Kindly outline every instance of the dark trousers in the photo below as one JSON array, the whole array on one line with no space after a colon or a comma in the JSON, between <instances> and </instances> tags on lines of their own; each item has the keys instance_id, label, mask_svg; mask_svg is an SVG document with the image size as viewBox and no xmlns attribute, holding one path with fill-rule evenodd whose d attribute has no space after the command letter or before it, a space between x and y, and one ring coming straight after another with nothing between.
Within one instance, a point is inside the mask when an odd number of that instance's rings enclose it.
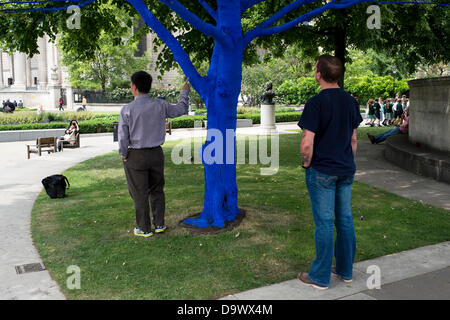
<instances>
[{"instance_id":1,"label":"dark trousers","mask_svg":"<svg viewBox=\"0 0 450 320\"><path fill-rule=\"evenodd\" d=\"M127 181L129 192L134 202L137 226L144 232L151 232L151 227L150 211L149 200L150 200L154 226L164 226L165 205L164 184L164 155L161 146L149 149L130 149L127 160L124 164L125 173Z\"/></svg>"}]
</instances>

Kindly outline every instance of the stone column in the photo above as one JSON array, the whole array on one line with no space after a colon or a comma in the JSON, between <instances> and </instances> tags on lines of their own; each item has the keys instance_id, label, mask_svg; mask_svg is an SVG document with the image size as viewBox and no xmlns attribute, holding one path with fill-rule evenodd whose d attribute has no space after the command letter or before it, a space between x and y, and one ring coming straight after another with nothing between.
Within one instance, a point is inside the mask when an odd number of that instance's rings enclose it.
<instances>
[{"instance_id":1,"label":"stone column","mask_svg":"<svg viewBox=\"0 0 450 320\"><path fill-rule=\"evenodd\" d=\"M54 81L50 78L52 78L52 68L53 70L56 66L55 65L55 61L53 53L53 48L54 44L47 39L46 44L46 49L47 67L48 83L50 84L54 84Z\"/></svg>"},{"instance_id":2,"label":"stone column","mask_svg":"<svg viewBox=\"0 0 450 320\"><path fill-rule=\"evenodd\" d=\"M10 54L9 57L9 77L7 78L11 78L14 79L14 54ZM8 85L9 87L9 84Z\"/></svg>"},{"instance_id":3,"label":"stone column","mask_svg":"<svg viewBox=\"0 0 450 320\"><path fill-rule=\"evenodd\" d=\"M33 86L32 73L31 64L31 60L28 56L26 59L26 85L27 87L31 87Z\"/></svg>"},{"instance_id":4,"label":"stone column","mask_svg":"<svg viewBox=\"0 0 450 320\"><path fill-rule=\"evenodd\" d=\"M1 88L5 87L4 81L3 68L3 53L0 49L0 88Z\"/></svg>"},{"instance_id":5,"label":"stone column","mask_svg":"<svg viewBox=\"0 0 450 320\"><path fill-rule=\"evenodd\" d=\"M16 52L14 55L14 83L12 87L12 88L17 90L24 91L26 90L26 54L20 52Z\"/></svg>"},{"instance_id":6,"label":"stone column","mask_svg":"<svg viewBox=\"0 0 450 320\"><path fill-rule=\"evenodd\" d=\"M47 56L47 42L44 35L44 38L39 38L38 43L39 41L39 52L40 52L39 56L38 81L38 89L41 90L47 90L48 78Z\"/></svg>"}]
</instances>

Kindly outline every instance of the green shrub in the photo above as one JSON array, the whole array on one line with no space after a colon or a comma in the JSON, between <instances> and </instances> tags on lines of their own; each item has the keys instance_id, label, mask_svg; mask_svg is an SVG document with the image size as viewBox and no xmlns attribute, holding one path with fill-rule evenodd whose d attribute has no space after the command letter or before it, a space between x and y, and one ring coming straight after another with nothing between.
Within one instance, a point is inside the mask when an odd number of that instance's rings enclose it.
<instances>
[{"instance_id":1,"label":"green shrub","mask_svg":"<svg viewBox=\"0 0 450 320\"><path fill-rule=\"evenodd\" d=\"M286 112L284 113L280 113L275 115L276 121L277 123L286 122L298 122L302 113L300 112Z\"/></svg>"},{"instance_id":2,"label":"green shrub","mask_svg":"<svg viewBox=\"0 0 450 320\"><path fill-rule=\"evenodd\" d=\"M281 84L276 93L277 94L276 101L280 102L287 105L294 104L298 104L299 100L299 95L297 86L295 82L291 80L288 80Z\"/></svg>"},{"instance_id":3,"label":"green shrub","mask_svg":"<svg viewBox=\"0 0 450 320\"><path fill-rule=\"evenodd\" d=\"M116 118L110 119L94 119L79 121L80 133L86 134L87 133L94 133L113 132L114 128L114 122L118 121L118 115L112 115L117 117ZM68 122L53 122L49 123L36 123L12 125L0 125L0 131L19 130L49 129L64 128L68 127ZM202 121L207 120L207 116L184 116L176 118L170 120L172 124L172 128L194 128L195 121ZM276 113L276 122L295 122L299 120L302 112L282 112L280 113ZM251 119L255 125L260 123L260 113L245 113L243 114L237 114L237 119Z\"/></svg>"},{"instance_id":4,"label":"green shrub","mask_svg":"<svg viewBox=\"0 0 450 320\"><path fill-rule=\"evenodd\" d=\"M365 105L369 99L381 97L385 99L392 96L392 92L394 91L394 82L392 76L363 76L361 77L350 77L345 80L345 90L354 94L358 96L358 99L361 105ZM412 79L404 79L400 80L395 80L395 92L401 94L405 94L409 91L409 87L407 82Z\"/></svg>"},{"instance_id":5,"label":"green shrub","mask_svg":"<svg viewBox=\"0 0 450 320\"><path fill-rule=\"evenodd\" d=\"M275 119L277 123L280 122L290 122L299 121L301 114L301 112L285 112L281 113L276 113L275 115ZM252 114L239 114L237 115L237 119L251 119L253 122L253 124L260 124L260 113L254 113Z\"/></svg>"},{"instance_id":6,"label":"green shrub","mask_svg":"<svg viewBox=\"0 0 450 320\"><path fill-rule=\"evenodd\" d=\"M394 90L394 82L392 76L362 76L360 77L350 77L345 79L345 90L358 96L358 100L362 106L371 98L381 97L384 99L391 97ZM320 87L314 78L303 77L296 80L287 80L281 84L277 90L276 102L287 105L292 104L300 105L306 103L308 99L320 92ZM395 92L401 94L405 94L410 90L407 82L412 79L395 80Z\"/></svg>"},{"instance_id":7,"label":"green shrub","mask_svg":"<svg viewBox=\"0 0 450 320\"><path fill-rule=\"evenodd\" d=\"M207 119L207 117L205 116L184 116L176 118L173 119L169 119L172 124L172 128L194 128L195 121L203 121Z\"/></svg>"},{"instance_id":8,"label":"green shrub","mask_svg":"<svg viewBox=\"0 0 450 320\"><path fill-rule=\"evenodd\" d=\"M303 77L296 80L298 81L288 80L281 84L277 91L277 101L287 105L292 104L300 105L305 103L311 97L315 95L320 91L320 87L314 78Z\"/></svg>"},{"instance_id":9,"label":"green shrub","mask_svg":"<svg viewBox=\"0 0 450 320\"><path fill-rule=\"evenodd\" d=\"M17 113L15 112L11 114L0 113L0 125L13 124L28 124L45 121L47 120L53 122L61 122L75 120L80 121L93 119L95 118L95 114L91 112L42 112L39 116L36 112L30 111L24 111Z\"/></svg>"},{"instance_id":10,"label":"green shrub","mask_svg":"<svg viewBox=\"0 0 450 320\"><path fill-rule=\"evenodd\" d=\"M114 121L110 120L102 121L104 120L89 120L80 122L79 121L80 133L98 133L109 132L113 132L114 128Z\"/></svg>"},{"instance_id":11,"label":"green shrub","mask_svg":"<svg viewBox=\"0 0 450 320\"><path fill-rule=\"evenodd\" d=\"M29 124L9 125L0 125L0 131L25 130L32 130L45 129L49 129L66 128L68 125L68 123L60 122L54 122L52 123L35 123Z\"/></svg>"},{"instance_id":12,"label":"green shrub","mask_svg":"<svg viewBox=\"0 0 450 320\"><path fill-rule=\"evenodd\" d=\"M205 108L198 108L194 110L194 113L197 115L202 115L207 113L207 109Z\"/></svg>"}]
</instances>

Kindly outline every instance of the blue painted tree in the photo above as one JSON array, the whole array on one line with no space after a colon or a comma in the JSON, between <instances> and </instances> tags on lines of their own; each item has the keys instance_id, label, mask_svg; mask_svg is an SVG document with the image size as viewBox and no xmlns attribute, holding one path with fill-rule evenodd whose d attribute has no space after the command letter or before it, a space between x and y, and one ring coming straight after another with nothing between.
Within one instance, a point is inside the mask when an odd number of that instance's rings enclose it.
<instances>
[{"instance_id":1,"label":"blue painted tree","mask_svg":"<svg viewBox=\"0 0 450 320\"><path fill-rule=\"evenodd\" d=\"M200 216L195 219L186 219L184 223L200 227L224 227L226 223L233 220L240 212L238 205L238 190L236 180L236 166L234 162L234 155L235 148L231 149L224 147L231 144L235 147L235 135L228 135L226 130L236 130L236 109L241 86L244 50L251 41L260 36L269 35L282 32L314 17L327 10L344 8L358 4L360 0L343 1L339 2L333 1L301 15L287 23L279 26L272 26L286 15L301 6L315 2L314 0L300 0L292 2L250 31L243 33L241 15L262 0L217 0L215 10L205 1L199 1L214 19L216 24L208 24L189 11L178 0L159 0L192 26L213 39L214 43L214 49L210 62L210 66L207 76L201 77L178 41L158 20L142 0L127 0L139 13L146 23L170 49L176 61L190 80L191 84L199 94L207 107L208 131L207 142L202 146L202 151L208 150L208 146L215 142L210 132L221 132L223 150L214 150L220 154L213 154L215 161L210 162L204 155L203 160L205 176L205 194L204 207ZM225 159L233 159L231 164ZM234 139L231 143L228 139Z\"/></svg>"},{"instance_id":2,"label":"blue painted tree","mask_svg":"<svg viewBox=\"0 0 450 320\"><path fill-rule=\"evenodd\" d=\"M214 42L214 48L208 73L205 77L200 76L175 36L165 28L142 0L127 0L139 13L146 23L170 49L176 61L190 80L191 84L200 95L207 108L208 131L208 139L201 150L208 150L208 145L214 142L210 129L220 132L223 139L223 150L220 157L215 157L216 161L211 163L203 156L205 179L205 192L204 207L200 216L195 219L186 219L184 223L200 227L207 227L212 226L221 228L228 222L233 220L240 212L238 205L238 190L236 182L236 165L228 163L225 159L234 159L235 148L231 150L224 147L231 142L226 139L234 139L231 143L235 146L235 135L227 135L227 130L236 130L236 108L241 87L242 73L242 64L246 47L256 38L262 36L277 34L308 21L326 11L333 9L342 9L353 6L362 2L373 2L362 0L345 0L339 1L333 0L326 3L314 0L297 0L285 5L280 10L252 29L244 33L241 18L242 14L254 6L264 2L263 0L217 0L214 8L205 0L198 1L215 20L215 25L207 23L188 10L178 0L159 0L192 26L207 36L212 38ZM282 24L276 24L282 19L299 8L313 3L317 3L314 8Z\"/></svg>"},{"instance_id":3,"label":"blue painted tree","mask_svg":"<svg viewBox=\"0 0 450 320\"><path fill-rule=\"evenodd\" d=\"M242 17L248 10L257 5L263 5L266 0L202 0L190 5L201 6L215 23L208 23L184 5L186 1L170 0L125 0L134 7L146 23L166 45L194 88L200 95L207 108L208 136L206 143L202 147L202 151L211 151L211 146L214 142L213 132L220 132L223 139L223 150L214 150L209 158L203 157L205 180L205 194L203 211L197 219L185 219L186 224L201 227L224 227L229 221L233 221L240 212L238 205L238 190L236 180L236 166L234 162L235 144L235 134L229 135L230 130L235 133L237 116L236 111L241 86L244 51L250 44L256 38L280 33L312 19L328 10L344 9L363 2L407 4L434 4L430 2L391 2L367 0L337 0L325 1L313 0L275 1L279 9L275 11L250 30L244 31ZM162 4L187 23L213 41L213 50L210 59L210 66L206 76L200 76L191 59L174 34L170 32L158 18L154 6L149 7L149 3L153 5ZM84 6L96 0L72 1L56 0L58 1L24 1L8 2L4 4L22 4L28 3L42 4L62 2ZM5 11L10 12L39 10L54 11L69 7L65 4L58 7L25 9L16 9L9 7ZM231 150L226 148L227 144L233 146ZM113 2L118 4L122 1L115 0ZM211 158L217 160L211 162Z\"/></svg>"}]
</instances>

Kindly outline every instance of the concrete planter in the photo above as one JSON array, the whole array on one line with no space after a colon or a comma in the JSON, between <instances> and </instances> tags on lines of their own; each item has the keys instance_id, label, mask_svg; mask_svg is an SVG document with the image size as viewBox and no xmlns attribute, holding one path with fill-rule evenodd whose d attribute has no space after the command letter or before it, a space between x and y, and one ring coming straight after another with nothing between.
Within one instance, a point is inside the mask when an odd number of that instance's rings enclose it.
<instances>
[{"instance_id":1,"label":"concrete planter","mask_svg":"<svg viewBox=\"0 0 450 320\"><path fill-rule=\"evenodd\" d=\"M66 129L62 128L63 129L52 129L30 130L18 130L4 131L0 131L0 142L26 141L30 141L35 140L38 138L57 137L63 136Z\"/></svg>"},{"instance_id":2,"label":"concrete planter","mask_svg":"<svg viewBox=\"0 0 450 320\"><path fill-rule=\"evenodd\" d=\"M450 77L433 78L408 81L410 88L410 106L409 139L412 144L420 143L422 145L428 146L439 151L450 152Z\"/></svg>"}]
</instances>

